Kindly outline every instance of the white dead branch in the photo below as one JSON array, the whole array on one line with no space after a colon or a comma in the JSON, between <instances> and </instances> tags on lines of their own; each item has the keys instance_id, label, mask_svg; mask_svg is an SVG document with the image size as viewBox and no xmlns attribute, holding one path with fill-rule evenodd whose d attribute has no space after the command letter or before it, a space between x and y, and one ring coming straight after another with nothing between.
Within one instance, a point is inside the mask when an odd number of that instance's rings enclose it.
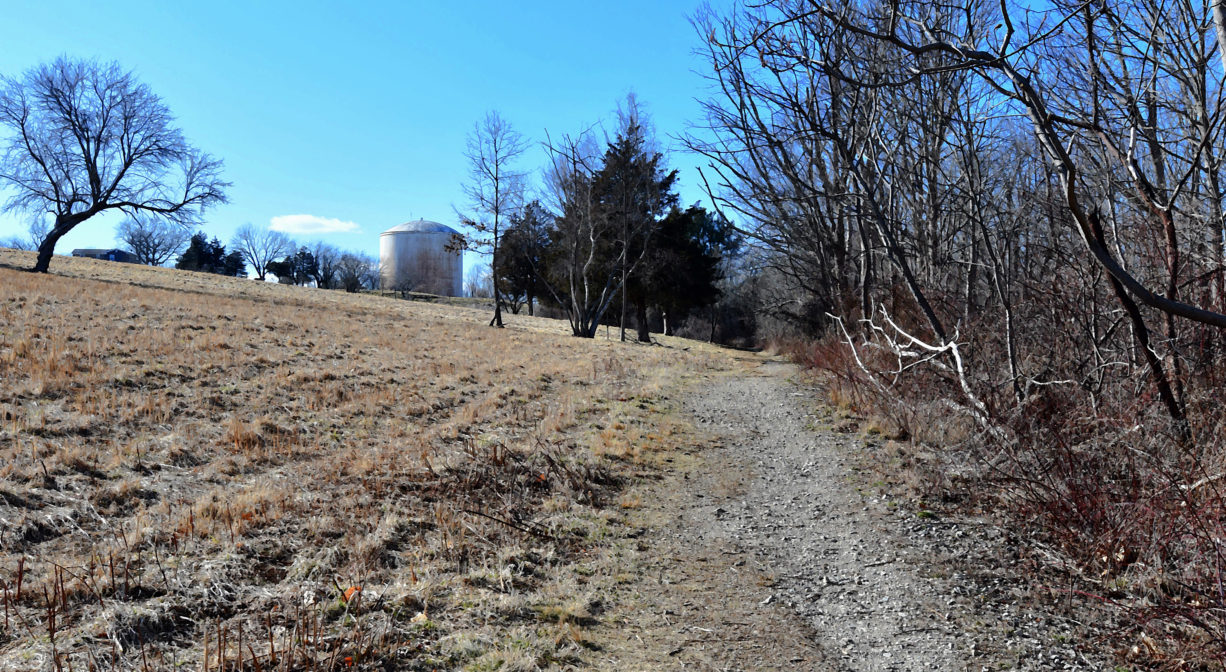
<instances>
[{"instance_id":1,"label":"white dead branch","mask_svg":"<svg viewBox=\"0 0 1226 672\"><path fill-rule=\"evenodd\" d=\"M947 342L931 344L908 332L893 321L883 306L877 305L875 314L879 313L886 326L879 325L872 317L860 319L877 338L875 342L864 341L863 346L879 348L893 355L897 361L896 368L888 373L895 379L906 371L924 365L930 365L943 373L956 378L966 403L958 407L970 413L983 430L999 438L1004 437L1003 429L993 421L986 406L974 393L967 379L957 331ZM858 367L868 375L870 380L881 389L885 387L859 356L857 347L841 318L827 313L838 325Z\"/></svg>"}]
</instances>

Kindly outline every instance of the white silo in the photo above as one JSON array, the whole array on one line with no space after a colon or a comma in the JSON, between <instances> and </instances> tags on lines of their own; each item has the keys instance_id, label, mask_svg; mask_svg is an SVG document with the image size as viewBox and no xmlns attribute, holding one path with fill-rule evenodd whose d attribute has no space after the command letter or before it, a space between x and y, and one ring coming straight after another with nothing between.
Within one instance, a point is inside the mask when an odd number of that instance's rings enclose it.
<instances>
[{"instance_id":1,"label":"white silo","mask_svg":"<svg viewBox=\"0 0 1226 672\"><path fill-rule=\"evenodd\" d=\"M448 296L462 296L462 237L457 231L441 223L425 220L415 220L394 227L380 234L380 265L381 285L384 290L413 291Z\"/></svg>"}]
</instances>

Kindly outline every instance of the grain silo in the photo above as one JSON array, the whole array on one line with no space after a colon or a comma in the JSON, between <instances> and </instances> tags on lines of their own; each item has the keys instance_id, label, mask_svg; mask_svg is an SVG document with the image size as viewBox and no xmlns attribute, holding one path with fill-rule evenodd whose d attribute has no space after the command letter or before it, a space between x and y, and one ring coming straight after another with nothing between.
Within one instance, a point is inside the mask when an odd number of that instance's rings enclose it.
<instances>
[{"instance_id":1,"label":"grain silo","mask_svg":"<svg viewBox=\"0 0 1226 672\"><path fill-rule=\"evenodd\" d=\"M457 231L443 224L426 220L415 220L394 227L380 234L380 263L381 285L383 289L420 292L448 296L460 296L462 292L462 237Z\"/></svg>"}]
</instances>

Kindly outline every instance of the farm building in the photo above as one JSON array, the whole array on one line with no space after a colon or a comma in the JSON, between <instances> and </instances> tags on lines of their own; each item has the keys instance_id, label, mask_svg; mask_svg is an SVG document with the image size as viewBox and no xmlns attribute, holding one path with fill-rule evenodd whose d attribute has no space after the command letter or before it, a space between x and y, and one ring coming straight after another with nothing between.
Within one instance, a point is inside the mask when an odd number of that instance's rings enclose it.
<instances>
[{"instance_id":1,"label":"farm building","mask_svg":"<svg viewBox=\"0 0 1226 672\"><path fill-rule=\"evenodd\" d=\"M425 220L415 220L394 227L380 234L380 271L382 288L400 291L411 291L448 296L460 296L462 292L463 268L461 246L464 240L459 232L441 223Z\"/></svg>"},{"instance_id":2,"label":"farm building","mask_svg":"<svg viewBox=\"0 0 1226 672\"><path fill-rule=\"evenodd\" d=\"M72 251L71 256L76 257L81 257L120 262L127 263L138 263L137 258L132 254L126 251L118 249L80 248Z\"/></svg>"}]
</instances>

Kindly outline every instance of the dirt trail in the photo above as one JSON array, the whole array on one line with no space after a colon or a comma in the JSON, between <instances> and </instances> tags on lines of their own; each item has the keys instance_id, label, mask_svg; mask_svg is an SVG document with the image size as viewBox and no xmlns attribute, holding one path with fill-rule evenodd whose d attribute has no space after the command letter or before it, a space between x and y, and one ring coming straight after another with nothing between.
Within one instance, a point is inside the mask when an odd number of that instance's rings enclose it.
<instances>
[{"instance_id":1,"label":"dirt trail","mask_svg":"<svg viewBox=\"0 0 1226 672\"><path fill-rule=\"evenodd\" d=\"M892 533L849 482L844 444L856 440L847 436L810 431L814 418L804 413L805 393L787 385L780 375L732 379L691 400L691 411L697 420L730 437L756 477L742 497L694 516L704 529L701 538L741 547L780 576L770 596L798 612L809 624L832 669L865 670L953 670L964 657L940 606L940 591L928 577L918 549Z\"/></svg>"},{"instance_id":2,"label":"dirt trail","mask_svg":"<svg viewBox=\"0 0 1226 672\"><path fill-rule=\"evenodd\" d=\"M880 671L1014 669L1098 669L1069 645L1053 645L1046 625L1036 633L1009 604L1007 579L988 579L1001 585L986 590L960 571L950 558L996 542L1000 533L991 526L931 520L900 509L861 485L855 471L859 438L813 427L816 393L788 381L797 372L789 365L770 361L759 374L717 378L697 388L683 405L695 424L718 438L717 445L680 458L656 492L659 498L639 513L643 532L635 548L622 550L640 578L626 585L618 602L628 605L610 619L602 666L612 669L654 669Z\"/></svg>"}]
</instances>

